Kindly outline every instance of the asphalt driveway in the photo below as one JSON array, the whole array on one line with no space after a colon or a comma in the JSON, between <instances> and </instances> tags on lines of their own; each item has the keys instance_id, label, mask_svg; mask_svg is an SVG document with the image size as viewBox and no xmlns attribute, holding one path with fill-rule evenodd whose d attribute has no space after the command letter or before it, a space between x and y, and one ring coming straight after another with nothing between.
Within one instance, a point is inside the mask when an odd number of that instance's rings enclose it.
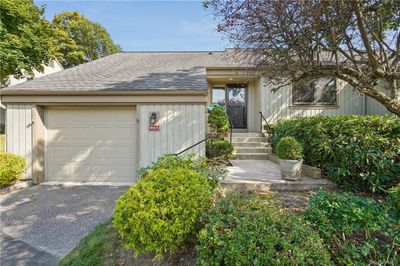
<instances>
[{"instance_id":1,"label":"asphalt driveway","mask_svg":"<svg viewBox=\"0 0 400 266\"><path fill-rule=\"evenodd\" d=\"M0 265L4 266L11 265L56 265L58 261L76 246L83 237L94 229L97 225L105 222L112 217L115 202L123 192L127 190L127 187L102 186L75 186L71 187L61 186L39 185L0 196L0 238L1 242L0 259Z\"/></svg>"}]
</instances>

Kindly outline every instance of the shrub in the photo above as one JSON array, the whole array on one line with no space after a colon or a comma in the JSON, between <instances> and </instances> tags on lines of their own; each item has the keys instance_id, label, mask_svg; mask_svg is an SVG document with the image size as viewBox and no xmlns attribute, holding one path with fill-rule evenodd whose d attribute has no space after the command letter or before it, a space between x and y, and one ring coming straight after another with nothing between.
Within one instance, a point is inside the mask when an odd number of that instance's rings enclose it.
<instances>
[{"instance_id":1,"label":"shrub","mask_svg":"<svg viewBox=\"0 0 400 266\"><path fill-rule=\"evenodd\" d=\"M221 140L209 139L206 143L206 154L207 158L213 159L216 158L220 158L224 160L228 160L231 156L233 151L233 146L230 142L225 140Z\"/></svg>"},{"instance_id":2,"label":"shrub","mask_svg":"<svg viewBox=\"0 0 400 266\"><path fill-rule=\"evenodd\" d=\"M276 153L279 158L283 160L302 160L303 156L302 148L299 142L293 137L283 137L278 141L276 149Z\"/></svg>"},{"instance_id":3,"label":"shrub","mask_svg":"<svg viewBox=\"0 0 400 266\"><path fill-rule=\"evenodd\" d=\"M400 261L396 260L397 251L398 253L400 237L395 235L390 219L385 210L382 204L371 199L356 196L350 193L329 193L320 191L310 198L310 203L305 213L304 218L316 228L328 247L332 257L337 264L344 265L378 265L386 263L394 265Z\"/></svg>"},{"instance_id":4,"label":"shrub","mask_svg":"<svg viewBox=\"0 0 400 266\"><path fill-rule=\"evenodd\" d=\"M0 152L0 188L8 187L9 186L15 183L20 177L24 171L26 167L26 162L24 158L10 153Z\"/></svg>"},{"instance_id":5,"label":"shrub","mask_svg":"<svg viewBox=\"0 0 400 266\"><path fill-rule=\"evenodd\" d=\"M387 201L389 208L390 212L394 214L398 218L400 218L400 183L394 187L390 189L389 188L388 194Z\"/></svg>"},{"instance_id":6,"label":"shrub","mask_svg":"<svg viewBox=\"0 0 400 266\"><path fill-rule=\"evenodd\" d=\"M226 113L222 106L218 108L213 108L210 112L208 118L208 123L210 127L212 133L217 135L218 137L223 138L226 132L228 131L229 127L229 121Z\"/></svg>"},{"instance_id":7,"label":"shrub","mask_svg":"<svg viewBox=\"0 0 400 266\"><path fill-rule=\"evenodd\" d=\"M197 261L198 265L331 265L328 252L324 249L322 241L312 228L300 223L296 215L279 209L274 203L260 201L253 195L234 193L217 202L215 208L204 217L205 227L199 234L199 240Z\"/></svg>"},{"instance_id":8,"label":"shrub","mask_svg":"<svg viewBox=\"0 0 400 266\"><path fill-rule=\"evenodd\" d=\"M276 153L277 143L283 136L292 136L301 143L303 147L305 164L322 168L324 174L337 183L350 190L382 192L400 181L400 119L393 116L357 116L353 115L332 117L322 116L300 118L278 122L269 132L271 132L270 141Z\"/></svg>"},{"instance_id":9,"label":"shrub","mask_svg":"<svg viewBox=\"0 0 400 266\"><path fill-rule=\"evenodd\" d=\"M182 168L170 169L158 169L149 171L144 178L140 180L134 185L117 201L114 214L114 219L113 223L115 227L119 232L123 241L124 246L134 250L136 256L141 253L151 252L154 251L157 257L161 257L165 252L174 253L177 249L189 236L194 235L197 231L198 221L199 215L209 206L211 195L211 189L209 184L207 178L196 172L188 169Z\"/></svg>"},{"instance_id":10,"label":"shrub","mask_svg":"<svg viewBox=\"0 0 400 266\"><path fill-rule=\"evenodd\" d=\"M219 181L224 178L226 174L226 170L222 168L218 165L204 157L200 157L192 154L185 156L178 156L171 154L167 154L160 157L148 167L142 168L138 170L138 179L144 178L149 172L154 170L169 169L173 169L182 168L192 170L206 177L213 188L217 187L219 185Z\"/></svg>"}]
</instances>

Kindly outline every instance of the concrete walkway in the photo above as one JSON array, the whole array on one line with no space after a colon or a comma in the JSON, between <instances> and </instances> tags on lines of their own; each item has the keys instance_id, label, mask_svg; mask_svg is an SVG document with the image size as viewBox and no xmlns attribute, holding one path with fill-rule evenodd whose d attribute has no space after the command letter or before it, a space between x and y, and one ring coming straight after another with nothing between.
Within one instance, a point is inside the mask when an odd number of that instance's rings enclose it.
<instances>
[{"instance_id":1,"label":"concrete walkway","mask_svg":"<svg viewBox=\"0 0 400 266\"><path fill-rule=\"evenodd\" d=\"M0 265L4 266L11 265L56 265L60 259L71 251L83 237L92 231L96 226L112 218L115 202L128 187L102 186L75 186L71 187L44 185L39 185L0 196L0 210L1 214L0 225L0 239L1 243L0 258Z\"/></svg>"},{"instance_id":2,"label":"concrete walkway","mask_svg":"<svg viewBox=\"0 0 400 266\"><path fill-rule=\"evenodd\" d=\"M258 192L277 191L296 191L313 190L323 188L333 187L335 184L325 179L313 179L303 175L299 181L289 181L282 179L279 166L276 164L268 160L231 160L232 166L227 167L228 173L228 177L222 182L227 191L233 190L244 191L254 191Z\"/></svg>"}]
</instances>

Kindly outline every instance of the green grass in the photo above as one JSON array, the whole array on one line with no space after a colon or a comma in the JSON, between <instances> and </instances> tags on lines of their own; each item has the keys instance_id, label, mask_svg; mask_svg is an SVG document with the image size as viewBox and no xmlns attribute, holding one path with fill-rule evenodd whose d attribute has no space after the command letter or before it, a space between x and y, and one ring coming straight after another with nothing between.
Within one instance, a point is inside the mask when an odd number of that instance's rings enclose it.
<instances>
[{"instance_id":1,"label":"green grass","mask_svg":"<svg viewBox=\"0 0 400 266\"><path fill-rule=\"evenodd\" d=\"M63 266L94 265L117 265L117 258L115 258L115 251L119 245L118 232L113 228L111 220L107 223L97 226L94 231L82 239L78 246L74 249L60 261L59 265Z\"/></svg>"},{"instance_id":2,"label":"green grass","mask_svg":"<svg viewBox=\"0 0 400 266\"><path fill-rule=\"evenodd\" d=\"M0 134L0 151L5 151L5 136L4 134Z\"/></svg>"}]
</instances>

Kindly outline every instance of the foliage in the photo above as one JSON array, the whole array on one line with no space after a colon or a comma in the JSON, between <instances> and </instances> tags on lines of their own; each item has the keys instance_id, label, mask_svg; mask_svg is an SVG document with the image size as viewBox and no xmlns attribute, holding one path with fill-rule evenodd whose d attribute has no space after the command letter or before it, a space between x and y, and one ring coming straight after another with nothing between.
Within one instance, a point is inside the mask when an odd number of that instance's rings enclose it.
<instances>
[{"instance_id":1,"label":"foliage","mask_svg":"<svg viewBox=\"0 0 400 266\"><path fill-rule=\"evenodd\" d=\"M64 67L68 68L82 63L91 61L120 51L120 47L114 43L106 29L99 24L91 21L77 12L71 12L67 11L56 15L53 20L52 24L54 28L55 41L57 45L55 45L57 57Z\"/></svg>"},{"instance_id":2,"label":"foliage","mask_svg":"<svg viewBox=\"0 0 400 266\"><path fill-rule=\"evenodd\" d=\"M160 157L157 161L152 163L149 167L139 169L138 179L144 178L150 171L164 169L173 169L182 168L190 170L195 171L207 178L212 188L216 188L219 184L219 181L224 178L226 174L226 170L215 164L214 161L208 159L204 157L200 157L194 154L186 156L178 156L171 154L167 154Z\"/></svg>"},{"instance_id":3,"label":"foliage","mask_svg":"<svg viewBox=\"0 0 400 266\"><path fill-rule=\"evenodd\" d=\"M174 168L160 169L162 168L149 171L144 178L140 180L134 185L117 201L114 216L114 226L119 232L123 240L124 246L134 250L136 256L141 253L152 252L154 251L157 257L163 256L165 252L174 253L182 243L197 232L199 217L202 212L209 206L212 193L211 187L206 177L192 170L185 168Z\"/></svg>"},{"instance_id":4,"label":"foliage","mask_svg":"<svg viewBox=\"0 0 400 266\"><path fill-rule=\"evenodd\" d=\"M90 234L86 236L80 241L79 245L75 248L60 261L59 266L95 265L102 265L106 266L113 265L119 265L117 259L116 249L119 248L118 232L112 227L111 221L107 223L97 226Z\"/></svg>"},{"instance_id":5,"label":"foliage","mask_svg":"<svg viewBox=\"0 0 400 266\"><path fill-rule=\"evenodd\" d=\"M198 265L330 265L330 258L319 237L309 226L301 224L296 215L279 209L274 203L260 201L253 195L233 193L218 201L213 209L204 217L205 227L199 234L198 256L197 261Z\"/></svg>"},{"instance_id":6,"label":"foliage","mask_svg":"<svg viewBox=\"0 0 400 266\"><path fill-rule=\"evenodd\" d=\"M342 265L398 265L400 262L398 254L400 247L400 234L393 229L393 224L389 223L390 219L382 204L371 199L356 196L349 193L329 193L321 191L311 197L309 206L306 210L304 218L316 228L328 247L332 257L337 264Z\"/></svg>"},{"instance_id":7,"label":"foliage","mask_svg":"<svg viewBox=\"0 0 400 266\"><path fill-rule=\"evenodd\" d=\"M302 160L303 156L302 148L299 142L293 137L288 136L286 137L282 137L278 142L276 148L276 153L279 159L286 160Z\"/></svg>"},{"instance_id":8,"label":"foliage","mask_svg":"<svg viewBox=\"0 0 400 266\"><path fill-rule=\"evenodd\" d=\"M5 124L4 123L0 123L0 134L4 134L5 132Z\"/></svg>"},{"instance_id":9,"label":"foliage","mask_svg":"<svg viewBox=\"0 0 400 266\"><path fill-rule=\"evenodd\" d=\"M322 168L324 174L337 183L349 189L365 191L381 192L400 181L400 119L393 116L358 116L352 115L335 117L319 116L293 119L278 122L273 129L273 135L269 138L275 151L279 140L285 136L291 136L297 139L303 146L305 163L313 166Z\"/></svg>"},{"instance_id":10,"label":"foliage","mask_svg":"<svg viewBox=\"0 0 400 266\"><path fill-rule=\"evenodd\" d=\"M211 159L220 158L224 160L228 160L231 156L233 151L233 146L230 142L226 140L208 139L206 142L206 157Z\"/></svg>"},{"instance_id":11,"label":"foliage","mask_svg":"<svg viewBox=\"0 0 400 266\"><path fill-rule=\"evenodd\" d=\"M10 153L0 152L0 188L6 187L11 185L15 183L20 177L21 175L24 171L26 166L26 162L25 159L20 156L15 155Z\"/></svg>"},{"instance_id":12,"label":"foliage","mask_svg":"<svg viewBox=\"0 0 400 266\"><path fill-rule=\"evenodd\" d=\"M35 6L33 0L2 0L0 10L1 15L0 28L0 52L1 68L0 75L2 87L7 86L8 76L13 74L17 79L24 76L33 77L33 69L43 71L43 63L50 60L52 56L52 36L50 23L44 17L44 8Z\"/></svg>"},{"instance_id":13,"label":"foliage","mask_svg":"<svg viewBox=\"0 0 400 266\"><path fill-rule=\"evenodd\" d=\"M223 138L226 132L228 131L229 127L229 121L227 115L225 111L226 110L221 107L219 108L213 108L209 114L208 117L208 123L211 129L211 132L217 135L218 137Z\"/></svg>"},{"instance_id":14,"label":"foliage","mask_svg":"<svg viewBox=\"0 0 400 266\"><path fill-rule=\"evenodd\" d=\"M400 218L400 183L398 183L395 187L391 188L388 192L387 203L389 207L389 211L395 215L399 220Z\"/></svg>"},{"instance_id":15,"label":"foliage","mask_svg":"<svg viewBox=\"0 0 400 266\"><path fill-rule=\"evenodd\" d=\"M264 1L249 1L233 0L229 1L207 0L204 6L212 11L218 23L217 30L225 35L238 49L234 51L235 58L256 65L266 77L266 81L276 90L294 82L305 80L313 80L323 77L336 77L347 82L358 92L373 98L384 105L390 111L400 117L400 74L398 70L398 63L400 59L400 36L398 30L400 23L400 1L392 0L375 0L331 1L320 0L308 1L289 0L285 1L268 0ZM382 92L377 85L382 81L388 85L388 93Z\"/></svg>"}]
</instances>

